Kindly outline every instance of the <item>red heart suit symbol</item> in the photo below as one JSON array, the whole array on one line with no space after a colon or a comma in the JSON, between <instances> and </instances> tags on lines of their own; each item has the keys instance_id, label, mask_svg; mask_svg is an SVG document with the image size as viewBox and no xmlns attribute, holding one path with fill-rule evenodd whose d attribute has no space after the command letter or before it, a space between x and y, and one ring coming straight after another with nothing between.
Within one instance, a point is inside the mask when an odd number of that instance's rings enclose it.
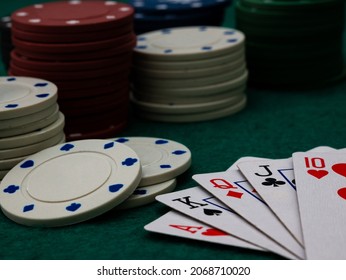
<instances>
[{"instance_id":1,"label":"red heart suit symbol","mask_svg":"<svg viewBox=\"0 0 346 280\"><path fill-rule=\"evenodd\" d=\"M346 163L337 163L339 164L335 164L332 166L332 170L338 174L342 176L346 177Z\"/></svg>"},{"instance_id":2,"label":"red heart suit symbol","mask_svg":"<svg viewBox=\"0 0 346 280\"><path fill-rule=\"evenodd\" d=\"M201 235L210 236L217 236L228 235L228 234L224 232L217 229L210 228L205 231L201 233L203 234Z\"/></svg>"},{"instance_id":3,"label":"red heart suit symbol","mask_svg":"<svg viewBox=\"0 0 346 280\"><path fill-rule=\"evenodd\" d=\"M337 192L340 197L346 200L346 187L342 187L344 188L340 188Z\"/></svg>"},{"instance_id":4,"label":"red heart suit symbol","mask_svg":"<svg viewBox=\"0 0 346 280\"><path fill-rule=\"evenodd\" d=\"M307 172L311 175L319 179L320 179L327 175L328 173L328 171L322 170L308 170Z\"/></svg>"}]
</instances>

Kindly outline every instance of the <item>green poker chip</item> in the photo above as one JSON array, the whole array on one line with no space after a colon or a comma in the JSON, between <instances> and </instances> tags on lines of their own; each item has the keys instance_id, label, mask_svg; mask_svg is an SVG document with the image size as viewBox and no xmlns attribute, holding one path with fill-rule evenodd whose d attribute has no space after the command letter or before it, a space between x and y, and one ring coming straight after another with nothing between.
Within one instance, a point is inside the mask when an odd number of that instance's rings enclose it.
<instances>
[{"instance_id":1,"label":"green poker chip","mask_svg":"<svg viewBox=\"0 0 346 280\"><path fill-rule=\"evenodd\" d=\"M244 33L246 37L246 50L247 64L249 71L249 85L262 85L268 87L291 87L295 88L308 87L315 84L323 85L332 81L337 81L344 69L343 52L343 35L345 20L345 0L340 0L239 0L235 5L236 28Z\"/></svg>"},{"instance_id":2,"label":"green poker chip","mask_svg":"<svg viewBox=\"0 0 346 280\"><path fill-rule=\"evenodd\" d=\"M264 9L273 10L311 10L320 10L328 8L332 8L341 4L345 1L341 0L290 0L241 0L240 2L245 5L252 7L260 8Z\"/></svg>"}]
</instances>

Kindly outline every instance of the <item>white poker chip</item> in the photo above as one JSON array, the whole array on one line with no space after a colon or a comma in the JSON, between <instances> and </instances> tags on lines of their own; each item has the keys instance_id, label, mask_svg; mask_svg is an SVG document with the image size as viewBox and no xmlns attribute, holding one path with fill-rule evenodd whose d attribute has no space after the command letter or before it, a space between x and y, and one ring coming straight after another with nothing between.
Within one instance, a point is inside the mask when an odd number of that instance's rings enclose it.
<instances>
[{"instance_id":1,"label":"white poker chip","mask_svg":"<svg viewBox=\"0 0 346 280\"><path fill-rule=\"evenodd\" d=\"M160 78L160 79L145 77L135 76L133 80L136 85L155 87L162 88L173 87L176 89L205 86L215 85L216 84L225 82L236 79L242 76L246 71L246 66L244 62L241 66L232 71L228 71L223 73L209 76L196 78L176 79L166 79Z\"/></svg>"},{"instance_id":2,"label":"white poker chip","mask_svg":"<svg viewBox=\"0 0 346 280\"><path fill-rule=\"evenodd\" d=\"M171 140L165 139L146 137L122 137L111 139L117 142L122 143L133 149L139 156L142 166L142 177L139 186L145 186L157 184L172 179L185 172L191 166L191 151L185 146L177 142Z\"/></svg>"},{"instance_id":3,"label":"white poker chip","mask_svg":"<svg viewBox=\"0 0 346 280\"><path fill-rule=\"evenodd\" d=\"M29 156L24 156L20 157L14 158L4 160L0 160L0 170L9 170L11 169L19 163L27 158ZM65 137L61 139L61 141L57 144L61 144L66 142Z\"/></svg>"},{"instance_id":4,"label":"white poker chip","mask_svg":"<svg viewBox=\"0 0 346 280\"><path fill-rule=\"evenodd\" d=\"M140 101L159 104L168 105L170 106L175 105L183 105L201 103L212 102L240 95L244 93L246 89L246 84L235 89L227 91L211 94L213 95L199 96L179 96L169 95L165 94L161 95L141 94L141 92L133 92L134 96Z\"/></svg>"},{"instance_id":5,"label":"white poker chip","mask_svg":"<svg viewBox=\"0 0 346 280\"><path fill-rule=\"evenodd\" d=\"M139 116L150 120L162 122L168 122L185 123L192 122L207 121L225 117L236 113L242 110L246 105L247 99L245 94L242 99L238 103L231 106L216 110L201 113L187 114L161 114L149 112L141 109L136 111Z\"/></svg>"},{"instance_id":6,"label":"white poker chip","mask_svg":"<svg viewBox=\"0 0 346 280\"><path fill-rule=\"evenodd\" d=\"M150 86L146 85L134 84L132 86L136 92L140 92L142 94L160 95L164 95L185 96L195 97L198 96L207 96L221 92L225 92L226 91L235 89L247 83L248 76L248 72L246 70L241 76L232 80L227 81L212 85L204 86L187 87L183 88L169 87L158 87Z\"/></svg>"},{"instance_id":7,"label":"white poker chip","mask_svg":"<svg viewBox=\"0 0 346 280\"><path fill-rule=\"evenodd\" d=\"M65 122L65 117L60 111L59 116L57 120L51 124L41 129L39 129L33 132L28 133L10 137L0 138L0 147L3 149L10 149L19 147L26 146L43 141L63 131Z\"/></svg>"},{"instance_id":8,"label":"white poker chip","mask_svg":"<svg viewBox=\"0 0 346 280\"><path fill-rule=\"evenodd\" d=\"M58 107L57 103L56 103L51 106L45 109L35 113L19 117L3 120L1 120L0 125L0 130L7 129L12 129L18 127L23 126L34 123L45 118L46 118L51 115L56 111Z\"/></svg>"},{"instance_id":9,"label":"white poker chip","mask_svg":"<svg viewBox=\"0 0 346 280\"><path fill-rule=\"evenodd\" d=\"M133 193L141 178L141 163L136 153L130 148L123 144L107 140L81 140L51 147L25 159L17 165L5 176L0 185L0 203L2 210L7 217L20 224L31 226L62 226L81 222L102 214L121 203Z\"/></svg>"},{"instance_id":10,"label":"white poker chip","mask_svg":"<svg viewBox=\"0 0 346 280\"><path fill-rule=\"evenodd\" d=\"M164 61L195 60L199 59L215 57L229 54L238 50L244 48L245 37L243 33L237 30L223 27L201 26L199 27L180 27L164 29L143 34L137 37L137 45L134 51L134 56L149 57L153 60Z\"/></svg>"},{"instance_id":11,"label":"white poker chip","mask_svg":"<svg viewBox=\"0 0 346 280\"><path fill-rule=\"evenodd\" d=\"M63 132L61 132L52 137L47 139L40 142L25 146L9 149L0 149L0 160L1 160L26 156L33 154L47 148L55 145L63 141L65 142L65 136Z\"/></svg>"},{"instance_id":12,"label":"white poker chip","mask_svg":"<svg viewBox=\"0 0 346 280\"><path fill-rule=\"evenodd\" d=\"M149 59L144 59L142 58L138 59L134 58L133 64L138 67L143 68L155 70L173 71L178 70L197 70L202 68L215 67L221 65L240 59L245 59L245 53L243 48L233 53L227 55L223 55L213 58L209 58L192 61L171 61L167 62L153 61Z\"/></svg>"},{"instance_id":13,"label":"white poker chip","mask_svg":"<svg viewBox=\"0 0 346 280\"><path fill-rule=\"evenodd\" d=\"M0 170L0 183L1 181L6 175L10 170Z\"/></svg>"},{"instance_id":14,"label":"white poker chip","mask_svg":"<svg viewBox=\"0 0 346 280\"><path fill-rule=\"evenodd\" d=\"M20 135L27 133L33 132L35 131L46 127L57 121L59 118L59 109L57 106L56 109L53 114L47 117L36 122L27 124L22 126L9 129L0 130L0 138L3 137L10 137Z\"/></svg>"},{"instance_id":15,"label":"white poker chip","mask_svg":"<svg viewBox=\"0 0 346 280\"><path fill-rule=\"evenodd\" d=\"M44 109L56 103L57 99L57 89L56 85L48 81L40 79L24 77L0 77L0 120L10 119L35 113Z\"/></svg>"},{"instance_id":16,"label":"white poker chip","mask_svg":"<svg viewBox=\"0 0 346 280\"><path fill-rule=\"evenodd\" d=\"M128 199L123 202L123 203L116 207L118 209L128 209L145 205L155 202L155 197L158 195L168 193L173 191L176 186L176 179L171 180L153 185L142 187L138 187Z\"/></svg>"},{"instance_id":17,"label":"white poker chip","mask_svg":"<svg viewBox=\"0 0 346 280\"><path fill-rule=\"evenodd\" d=\"M26 156L22 156L24 157L17 158L13 158L5 160L0 160L0 170L9 170L19 163L20 162L26 158Z\"/></svg>"},{"instance_id":18,"label":"white poker chip","mask_svg":"<svg viewBox=\"0 0 346 280\"><path fill-rule=\"evenodd\" d=\"M245 64L244 58L241 58L234 61L216 66L204 68L194 69L193 70L189 69L185 69L172 71L164 70L154 70L136 67L136 66L131 70L133 70L132 74L135 80L136 76L143 77L155 78L160 79L178 79L197 78L218 75L229 72L231 72L243 67Z\"/></svg>"},{"instance_id":19,"label":"white poker chip","mask_svg":"<svg viewBox=\"0 0 346 280\"><path fill-rule=\"evenodd\" d=\"M137 100L135 97L131 96L131 101L138 107L139 107L145 111L162 114L188 114L201 113L220 109L234 105L239 103L239 101L243 99L243 94L239 95L233 96L211 102L190 104L178 104L180 105L172 104L168 105L153 103L145 102Z\"/></svg>"}]
</instances>

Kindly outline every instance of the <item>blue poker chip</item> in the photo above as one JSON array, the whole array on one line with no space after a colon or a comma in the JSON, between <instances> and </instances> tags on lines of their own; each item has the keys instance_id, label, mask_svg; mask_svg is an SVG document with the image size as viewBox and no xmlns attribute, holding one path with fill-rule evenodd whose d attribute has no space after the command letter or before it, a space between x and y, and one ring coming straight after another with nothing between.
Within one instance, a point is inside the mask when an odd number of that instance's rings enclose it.
<instances>
[{"instance_id":1,"label":"blue poker chip","mask_svg":"<svg viewBox=\"0 0 346 280\"><path fill-rule=\"evenodd\" d=\"M174 11L176 13L178 12L191 14L192 12L207 9L218 7L222 7L224 8L229 6L233 2L230 0L171 0L129 0L128 3L134 7L136 12L155 13L161 13L170 12Z\"/></svg>"},{"instance_id":2,"label":"blue poker chip","mask_svg":"<svg viewBox=\"0 0 346 280\"><path fill-rule=\"evenodd\" d=\"M141 12L136 12L134 16L134 21L143 22L153 22L178 21L182 21L180 20L186 21L190 20L191 21L198 19L214 17L224 17L225 9L219 8L214 8L206 11L201 11L197 13L189 14L176 14L172 13L164 14L148 14Z\"/></svg>"}]
</instances>

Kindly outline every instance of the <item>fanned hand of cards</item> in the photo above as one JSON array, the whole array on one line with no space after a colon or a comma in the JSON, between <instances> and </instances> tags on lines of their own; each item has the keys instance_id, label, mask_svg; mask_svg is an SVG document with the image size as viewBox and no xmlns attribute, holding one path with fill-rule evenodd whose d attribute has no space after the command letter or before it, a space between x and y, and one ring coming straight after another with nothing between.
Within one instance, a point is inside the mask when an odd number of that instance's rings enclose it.
<instances>
[{"instance_id":1,"label":"fanned hand of cards","mask_svg":"<svg viewBox=\"0 0 346 280\"><path fill-rule=\"evenodd\" d=\"M324 146L315 148L307 152L297 152L290 158L277 160L249 157L242 157L224 172L197 174L192 177L200 186L158 196L155 198L173 209L165 215L145 226L146 230L154 232L244 248L272 252L289 259L312 259L327 260L346 259L346 155L343 151Z\"/></svg>"}]
</instances>

